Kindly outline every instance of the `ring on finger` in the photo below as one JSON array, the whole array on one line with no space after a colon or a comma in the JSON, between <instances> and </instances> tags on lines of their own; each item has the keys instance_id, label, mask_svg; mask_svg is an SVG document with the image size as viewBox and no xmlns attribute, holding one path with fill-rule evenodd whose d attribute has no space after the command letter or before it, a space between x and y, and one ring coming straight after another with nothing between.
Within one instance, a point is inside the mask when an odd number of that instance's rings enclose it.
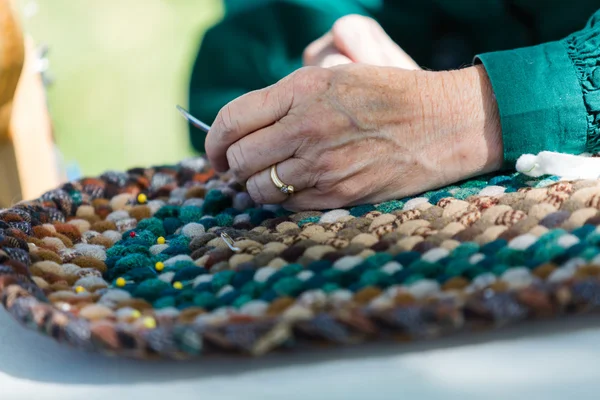
<instances>
[{"instance_id":1,"label":"ring on finger","mask_svg":"<svg viewBox=\"0 0 600 400\"><path fill-rule=\"evenodd\" d=\"M283 193L290 196L294 194L295 188L294 190L294 186L286 184L282 182L277 173L277 165L273 165L271 168L270 175L272 181L277 188Z\"/></svg>"}]
</instances>

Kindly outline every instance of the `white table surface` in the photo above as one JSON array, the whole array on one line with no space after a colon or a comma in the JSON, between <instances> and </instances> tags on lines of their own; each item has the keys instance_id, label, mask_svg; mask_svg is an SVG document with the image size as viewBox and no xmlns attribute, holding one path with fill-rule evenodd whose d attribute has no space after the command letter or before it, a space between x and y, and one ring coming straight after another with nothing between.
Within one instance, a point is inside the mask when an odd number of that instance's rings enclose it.
<instances>
[{"instance_id":1,"label":"white table surface","mask_svg":"<svg viewBox=\"0 0 600 400\"><path fill-rule=\"evenodd\" d=\"M223 359L182 363L132 361L79 352L20 326L0 306L0 400L44 400L48 399L115 400L258 399L262 400L315 399L442 399L446 400L513 399L543 400L556 399L600 399L600 317L579 317L561 322L543 322L497 332L399 345L372 345L300 354L269 356L263 359Z\"/></svg>"}]
</instances>

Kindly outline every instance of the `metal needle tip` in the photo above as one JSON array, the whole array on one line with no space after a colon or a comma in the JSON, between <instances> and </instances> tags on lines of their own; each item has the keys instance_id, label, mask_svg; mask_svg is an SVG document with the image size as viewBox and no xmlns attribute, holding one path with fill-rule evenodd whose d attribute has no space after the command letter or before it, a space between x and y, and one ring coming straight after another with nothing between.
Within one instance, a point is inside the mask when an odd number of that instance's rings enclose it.
<instances>
[{"instance_id":1,"label":"metal needle tip","mask_svg":"<svg viewBox=\"0 0 600 400\"><path fill-rule=\"evenodd\" d=\"M199 120L192 115L186 110L182 107L178 105L176 105L177 110L183 115L185 119L195 127L205 132L206 133L208 133L210 129L210 126L203 122Z\"/></svg>"}]
</instances>

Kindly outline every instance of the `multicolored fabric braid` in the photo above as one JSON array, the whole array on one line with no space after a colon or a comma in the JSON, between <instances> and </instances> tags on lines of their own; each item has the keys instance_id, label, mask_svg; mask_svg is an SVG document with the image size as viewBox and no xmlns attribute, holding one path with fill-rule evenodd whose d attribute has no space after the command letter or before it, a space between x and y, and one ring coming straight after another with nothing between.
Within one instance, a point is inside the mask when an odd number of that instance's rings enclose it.
<instances>
[{"instance_id":1,"label":"multicolored fabric braid","mask_svg":"<svg viewBox=\"0 0 600 400\"><path fill-rule=\"evenodd\" d=\"M257 355L280 349L301 349L305 346L430 338L457 332L492 328L521 321L591 311L600 306L600 180L563 181L557 178L533 179L520 174L482 177L416 197L345 209L291 213L276 206L256 206L242 187L227 175L216 175L202 158L185 161L177 165L107 173L99 177L82 179L0 212L0 294L3 305L22 324L80 349L139 358L159 357L181 359L221 352Z\"/></svg>"}]
</instances>

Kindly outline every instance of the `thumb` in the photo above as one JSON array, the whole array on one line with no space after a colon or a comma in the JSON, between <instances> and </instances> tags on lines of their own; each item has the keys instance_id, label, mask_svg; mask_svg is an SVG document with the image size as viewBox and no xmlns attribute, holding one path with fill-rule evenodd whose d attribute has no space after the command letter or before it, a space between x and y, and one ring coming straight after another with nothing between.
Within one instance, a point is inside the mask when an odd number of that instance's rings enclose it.
<instances>
[{"instance_id":1,"label":"thumb","mask_svg":"<svg viewBox=\"0 0 600 400\"><path fill-rule=\"evenodd\" d=\"M382 66L395 67L412 70L420 69L417 63L393 41L380 25L373 19L359 15L349 15L337 20L332 29L333 38L333 42L340 52L347 56L354 62Z\"/></svg>"}]
</instances>

